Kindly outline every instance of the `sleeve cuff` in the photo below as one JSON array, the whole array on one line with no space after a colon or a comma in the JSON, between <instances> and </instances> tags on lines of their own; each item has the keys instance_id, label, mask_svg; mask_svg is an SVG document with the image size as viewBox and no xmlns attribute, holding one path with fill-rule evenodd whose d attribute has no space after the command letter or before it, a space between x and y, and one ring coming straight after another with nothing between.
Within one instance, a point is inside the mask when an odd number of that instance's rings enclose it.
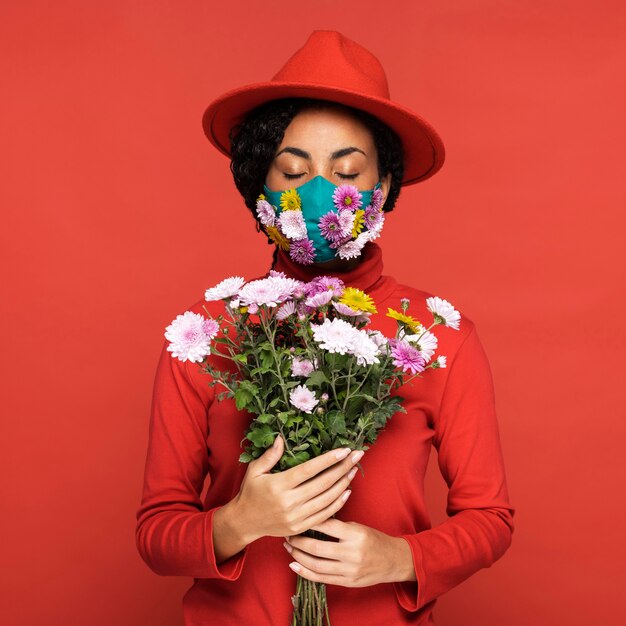
<instances>
[{"instance_id":1,"label":"sleeve cuff","mask_svg":"<svg viewBox=\"0 0 626 626\"><path fill-rule=\"evenodd\" d=\"M209 577L232 581L236 580L240 577L246 558L248 551L248 546L245 546L241 551L222 562L217 565L213 540L213 516L216 510L222 506L220 505L207 511L205 526L206 548L210 574Z\"/></svg>"},{"instance_id":2,"label":"sleeve cuff","mask_svg":"<svg viewBox=\"0 0 626 626\"><path fill-rule=\"evenodd\" d=\"M425 576L422 567L422 555L417 538L413 535L404 534L400 536L409 543L413 559L413 563L417 580L415 581L394 581L393 586L399 603L406 611L415 612L419 610L423 605Z\"/></svg>"}]
</instances>

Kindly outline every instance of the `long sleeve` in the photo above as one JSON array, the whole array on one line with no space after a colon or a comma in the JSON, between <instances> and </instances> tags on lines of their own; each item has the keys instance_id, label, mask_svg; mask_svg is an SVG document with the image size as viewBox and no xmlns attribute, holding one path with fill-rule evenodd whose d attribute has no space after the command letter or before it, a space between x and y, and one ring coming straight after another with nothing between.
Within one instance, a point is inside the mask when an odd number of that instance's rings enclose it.
<instances>
[{"instance_id":1,"label":"long sleeve","mask_svg":"<svg viewBox=\"0 0 626 626\"><path fill-rule=\"evenodd\" d=\"M150 416L149 437L141 504L137 511L136 540L137 549L145 562L156 574L234 580L240 576L247 553L247 547L218 565L216 561L213 540L213 516L219 505L204 512L200 497L208 470L207 429L207 411L214 395L214 388L208 388L204 399L193 385L189 367L199 367L197 363L183 362L171 356L165 341L159 360L155 378Z\"/></svg>"},{"instance_id":2,"label":"long sleeve","mask_svg":"<svg viewBox=\"0 0 626 626\"><path fill-rule=\"evenodd\" d=\"M400 605L408 611L417 611L429 603L465 580L481 568L489 567L505 553L512 541L514 508L509 503L503 458L495 409L495 401L491 369L473 323L472 327L462 342L449 366L449 370L438 413L433 414L433 444L437 450L439 468L449 488L446 511L449 518L438 526L418 533L400 535L410 544L417 581L394 582L394 588Z\"/></svg>"}]
</instances>

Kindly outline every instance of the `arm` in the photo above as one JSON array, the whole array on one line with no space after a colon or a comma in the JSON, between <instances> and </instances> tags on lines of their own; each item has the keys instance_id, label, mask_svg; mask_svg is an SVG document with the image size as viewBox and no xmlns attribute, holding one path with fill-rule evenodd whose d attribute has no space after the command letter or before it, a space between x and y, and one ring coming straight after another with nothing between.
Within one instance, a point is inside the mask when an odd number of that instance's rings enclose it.
<instances>
[{"instance_id":1,"label":"arm","mask_svg":"<svg viewBox=\"0 0 626 626\"><path fill-rule=\"evenodd\" d=\"M447 507L448 520L433 528L417 533L400 535L408 544L411 551L415 576L412 581L393 582L399 603L408 611L416 611L468 578L481 568L489 567L505 553L512 541L514 508L510 505L509 500L495 408L495 400L490 366L474 326L470 331L458 349L450 367L438 414L433 416L434 424L433 444L438 451L438 464L449 489Z\"/></svg>"},{"instance_id":2,"label":"arm","mask_svg":"<svg viewBox=\"0 0 626 626\"><path fill-rule=\"evenodd\" d=\"M200 497L208 470L207 429L207 410L214 397L214 388L207 387L207 397L201 397L191 380L188 367L200 367L197 363L183 362L171 356L165 341L157 367L150 415L149 438L141 503L136 515L136 546L143 560L156 574L235 580L240 576L247 553L246 543L233 515L231 502L204 511Z\"/></svg>"}]
</instances>

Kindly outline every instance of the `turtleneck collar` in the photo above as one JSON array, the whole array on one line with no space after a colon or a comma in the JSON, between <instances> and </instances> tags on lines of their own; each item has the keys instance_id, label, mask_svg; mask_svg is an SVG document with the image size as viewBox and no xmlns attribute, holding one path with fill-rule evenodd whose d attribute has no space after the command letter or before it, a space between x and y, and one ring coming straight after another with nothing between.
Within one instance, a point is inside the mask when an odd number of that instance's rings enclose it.
<instances>
[{"instance_id":1,"label":"turtleneck collar","mask_svg":"<svg viewBox=\"0 0 626 626\"><path fill-rule=\"evenodd\" d=\"M307 282L318 276L334 276L342 280L346 286L350 286L360 289L373 297L375 301L381 301L390 295L395 285L395 280L382 274L383 267L382 250L378 244L370 241L366 243L362 251L360 263L353 269L346 271L325 269L312 265L303 265L292 260L286 252L278 247L277 259L273 270L283 272L288 276L302 281Z\"/></svg>"}]
</instances>

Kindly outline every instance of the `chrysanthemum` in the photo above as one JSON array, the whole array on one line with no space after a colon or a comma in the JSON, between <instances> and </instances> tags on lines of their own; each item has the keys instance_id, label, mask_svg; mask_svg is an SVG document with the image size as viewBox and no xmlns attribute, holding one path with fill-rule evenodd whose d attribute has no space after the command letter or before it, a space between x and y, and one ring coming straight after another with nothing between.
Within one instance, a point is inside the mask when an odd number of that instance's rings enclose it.
<instances>
[{"instance_id":1,"label":"chrysanthemum","mask_svg":"<svg viewBox=\"0 0 626 626\"><path fill-rule=\"evenodd\" d=\"M333 291L327 290L308 297L305 301L306 305L314 308L318 308L326 305L332 300L333 296Z\"/></svg>"},{"instance_id":2,"label":"chrysanthemum","mask_svg":"<svg viewBox=\"0 0 626 626\"><path fill-rule=\"evenodd\" d=\"M269 276L274 277L278 277L285 278L287 277L285 273L281 271L271 270L269 270Z\"/></svg>"},{"instance_id":3,"label":"chrysanthemum","mask_svg":"<svg viewBox=\"0 0 626 626\"><path fill-rule=\"evenodd\" d=\"M205 318L201 315L187 310L184 314L178 315L166 329L165 337L170 343L167 348L173 356L182 361L201 362L210 352L210 342L217 334L220 325L214 320Z\"/></svg>"},{"instance_id":4,"label":"chrysanthemum","mask_svg":"<svg viewBox=\"0 0 626 626\"><path fill-rule=\"evenodd\" d=\"M354 224L351 233L352 237L356 238L363 229L364 225L364 219L365 211L359 209L355 211L354 218Z\"/></svg>"},{"instance_id":5,"label":"chrysanthemum","mask_svg":"<svg viewBox=\"0 0 626 626\"><path fill-rule=\"evenodd\" d=\"M292 241L289 252L291 259L299 263L306 265L313 263L315 258L315 249L313 243L310 239L307 238L303 239Z\"/></svg>"},{"instance_id":6,"label":"chrysanthemum","mask_svg":"<svg viewBox=\"0 0 626 626\"><path fill-rule=\"evenodd\" d=\"M371 340L376 344L378 348L381 353L385 351L387 344L388 340L380 331L376 330L369 330L365 332L367 332Z\"/></svg>"},{"instance_id":7,"label":"chrysanthemum","mask_svg":"<svg viewBox=\"0 0 626 626\"><path fill-rule=\"evenodd\" d=\"M372 230L376 231L380 223L384 220L384 216L382 210L376 209L370 205L365 209L364 216L364 221L366 226L368 230Z\"/></svg>"},{"instance_id":8,"label":"chrysanthemum","mask_svg":"<svg viewBox=\"0 0 626 626\"><path fill-rule=\"evenodd\" d=\"M302 239L306 237L307 231L302 211L298 210L290 210L288 211L283 211L280 216L280 229L285 236L290 239Z\"/></svg>"},{"instance_id":9,"label":"chrysanthemum","mask_svg":"<svg viewBox=\"0 0 626 626\"><path fill-rule=\"evenodd\" d=\"M353 334L356 329L349 323L344 320L337 318L330 320L327 317L322 324L311 324L314 340L324 349L332 353L346 354L350 349L352 344Z\"/></svg>"},{"instance_id":10,"label":"chrysanthemum","mask_svg":"<svg viewBox=\"0 0 626 626\"><path fill-rule=\"evenodd\" d=\"M350 353L355 356L359 365L369 365L380 362L378 356L379 350L378 346L373 339L369 336L367 332L363 330L357 330L353 334L351 345Z\"/></svg>"},{"instance_id":11,"label":"chrysanthemum","mask_svg":"<svg viewBox=\"0 0 626 626\"><path fill-rule=\"evenodd\" d=\"M339 219L339 215L332 210L321 217L319 221L318 226L323 237L330 241L337 241L345 236L345 229Z\"/></svg>"},{"instance_id":12,"label":"chrysanthemum","mask_svg":"<svg viewBox=\"0 0 626 626\"><path fill-rule=\"evenodd\" d=\"M268 235L273 242L280 248L285 251L288 251L290 246L289 241L275 226L265 226Z\"/></svg>"},{"instance_id":13,"label":"chrysanthemum","mask_svg":"<svg viewBox=\"0 0 626 626\"><path fill-rule=\"evenodd\" d=\"M421 325L419 321L413 317L400 312L388 307L388 311L386 315L389 317L397 320L409 327L412 332L417 332Z\"/></svg>"},{"instance_id":14,"label":"chrysanthemum","mask_svg":"<svg viewBox=\"0 0 626 626\"><path fill-rule=\"evenodd\" d=\"M381 189L375 189L372 194L371 205L375 210L382 209L383 201L383 193Z\"/></svg>"},{"instance_id":15,"label":"chrysanthemum","mask_svg":"<svg viewBox=\"0 0 626 626\"><path fill-rule=\"evenodd\" d=\"M347 305L354 310L360 312L377 313L377 309L373 300L370 296L361 290L353 287L346 287L338 302L340 302Z\"/></svg>"},{"instance_id":16,"label":"chrysanthemum","mask_svg":"<svg viewBox=\"0 0 626 626\"><path fill-rule=\"evenodd\" d=\"M302 384L297 386L292 389L289 396L291 404L298 409L307 413L311 413L319 401L315 396L315 392L308 389L306 385Z\"/></svg>"},{"instance_id":17,"label":"chrysanthemum","mask_svg":"<svg viewBox=\"0 0 626 626\"><path fill-rule=\"evenodd\" d=\"M264 199L258 199L256 203L256 213L261 224L268 226L274 226L275 222L276 214L275 208L268 201Z\"/></svg>"},{"instance_id":18,"label":"chrysanthemum","mask_svg":"<svg viewBox=\"0 0 626 626\"><path fill-rule=\"evenodd\" d=\"M361 314L353 309L347 305L340 302L333 302L334 307L340 314L351 317L355 317Z\"/></svg>"},{"instance_id":19,"label":"chrysanthemum","mask_svg":"<svg viewBox=\"0 0 626 626\"><path fill-rule=\"evenodd\" d=\"M339 246L336 253L343 259L349 259L359 257L363 248L367 242L371 240L372 236L371 231L364 231L359 234L356 239L347 241L347 242Z\"/></svg>"},{"instance_id":20,"label":"chrysanthemum","mask_svg":"<svg viewBox=\"0 0 626 626\"><path fill-rule=\"evenodd\" d=\"M330 276L319 276L306 283L305 288L305 292L307 296L312 296L325 291L331 291L333 295L338 297L342 294L345 287L343 281L336 277Z\"/></svg>"},{"instance_id":21,"label":"chrysanthemum","mask_svg":"<svg viewBox=\"0 0 626 626\"><path fill-rule=\"evenodd\" d=\"M290 300L286 302L280 306L276 313L276 319L283 320L292 315L296 312L296 306L294 302Z\"/></svg>"},{"instance_id":22,"label":"chrysanthemum","mask_svg":"<svg viewBox=\"0 0 626 626\"><path fill-rule=\"evenodd\" d=\"M396 339L389 339L389 342L394 365L401 368L405 372L410 372L414 374L424 371L425 366L425 360L421 352L409 343Z\"/></svg>"},{"instance_id":23,"label":"chrysanthemum","mask_svg":"<svg viewBox=\"0 0 626 626\"><path fill-rule=\"evenodd\" d=\"M245 278L238 276L230 277L223 280L215 286L206 290L205 293L205 301L214 301L229 298L236 295L245 282Z\"/></svg>"},{"instance_id":24,"label":"chrysanthemum","mask_svg":"<svg viewBox=\"0 0 626 626\"><path fill-rule=\"evenodd\" d=\"M241 288L239 292L240 301L243 306L254 304L259 306L263 305L274 307L290 298L300 282L291 278L273 277L269 277L255 280L248 283Z\"/></svg>"},{"instance_id":25,"label":"chrysanthemum","mask_svg":"<svg viewBox=\"0 0 626 626\"><path fill-rule=\"evenodd\" d=\"M283 211L297 210L301 209L301 199L298 193L295 189L296 188L292 188L283 192L280 197L280 205Z\"/></svg>"},{"instance_id":26,"label":"chrysanthemum","mask_svg":"<svg viewBox=\"0 0 626 626\"><path fill-rule=\"evenodd\" d=\"M338 209L345 208L352 210L359 209L362 205L362 195L356 186L348 184L337 186L333 194L333 202Z\"/></svg>"},{"instance_id":27,"label":"chrysanthemum","mask_svg":"<svg viewBox=\"0 0 626 626\"><path fill-rule=\"evenodd\" d=\"M440 324L448 326L458 331L461 317L459 312L447 301L436 296L426 299L427 307L433 314L434 320L436 324Z\"/></svg>"},{"instance_id":28,"label":"chrysanthemum","mask_svg":"<svg viewBox=\"0 0 626 626\"><path fill-rule=\"evenodd\" d=\"M312 361L309 359L302 359L296 356L292 357L291 370L291 375L295 377L304 376L309 376L313 372L316 367L317 363Z\"/></svg>"},{"instance_id":29,"label":"chrysanthemum","mask_svg":"<svg viewBox=\"0 0 626 626\"><path fill-rule=\"evenodd\" d=\"M445 368L446 366L446 356L440 355L433 362L432 367L435 368Z\"/></svg>"},{"instance_id":30,"label":"chrysanthemum","mask_svg":"<svg viewBox=\"0 0 626 626\"><path fill-rule=\"evenodd\" d=\"M410 343L420 350L424 357L426 362L428 362L436 350L438 343L437 337L432 333L420 325L420 326L415 334L409 334L401 335L402 338Z\"/></svg>"},{"instance_id":31,"label":"chrysanthemum","mask_svg":"<svg viewBox=\"0 0 626 626\"><path fill-rule=\"evenodd\" d=\"M380 236L385 220L384 214L380 210L376 215L376 219L370 222L368 227L368 231L366 231L370 233L370 240L375 240Z\"/></svg>"},{"instance_id":32,"label":"chrysanthemum","mask_svg":"<svg viewBox=\"0 0 626 626\"><path fill-rule=\"evenodd\" d=\"M349 236L351 237L352 231L354 227L355 214L353 211L346 209L340 209L337 215L338 219L342 232L345 237Z\"/></svg>"}]
</instances>

